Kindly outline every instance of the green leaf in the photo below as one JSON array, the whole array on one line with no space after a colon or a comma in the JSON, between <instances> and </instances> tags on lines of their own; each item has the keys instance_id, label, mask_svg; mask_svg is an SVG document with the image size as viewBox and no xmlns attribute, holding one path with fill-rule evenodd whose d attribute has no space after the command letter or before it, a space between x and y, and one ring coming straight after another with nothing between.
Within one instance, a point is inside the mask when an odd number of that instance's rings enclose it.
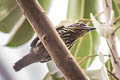
<instances>
[{"instance_id":1,"label":"green leaf","mask_svg":"<svg viewBox=\"0 0 120 80\"><path fill-rule=\"evenodd\" d=\"M76 41L77 45L77 49L76 47L75 44L71 50L71 53L72 52L74 57L81 58L87 56L89 55L87 54L91 55L92 53L92 44L91 40L92 38L90 33L88 34L86 34L83 38ZM84 62L81 66L83 68L87 68L89 64L88 65L88 61L89 59L85 61ZM73 48L74 50L73 52L72 50ZM74 48L75 45L75 49ZM86 43L86 41L87 41L87 42Z\"/></svg>"},{"instance_id":2,"label":"green leaf","mask_svg":"<svg viewBox=\"0 0 120 80\"><path fill-rule=\"evenodd\" d=\"M110 59L108 59L105 64L106 68L107 66L107 71L108 69L111 73L115 74L113 72L113 69ZM116 78L112 76L114 75L109 74L109 79L112 80L116 80L118 79L114 79Z\"/></svg>"},{"instance_id":3,"label":"green leaf","mask_svg":"<svg viewBox=\"0 0 120 80\"><path fill-rule=\"evenodd\" d=\"M119 0L112 0L113 8L115 17L116 19L119 15L120 17L120 4Z\"/></svg>"},{"instance_id":4,"label":"green leaf","mask_svg":"<svg viewBox=\"0 0 120 80\"><path fill-rule=\"evenodd\" d=\"M105 64L105 66L106 66L108 70L112 72L113 69L110 59L108 59Z\"/></svg>"},{"instance_id":5,"label":"green leaf","mask_svg":"<svg viewBox=\"0 0 120 80\"><path fill-rule=\"evenodd\" d=\"M98 33L96 31L92 31L91 33L92 41L92 53L91 51L92 55L97 54L100 41L100 37ZM91 58L90 60L89 67L91 65L95 57L93 58Z\"/></svg>"},{"instance_id":6,"label":"green leaf","mask_svg":"<svg viewBox=\"0 0 120 80\"><path fill-rule=\"evenodd\" d=\"M32 38L32 37L34 33L34 32L31 26L27 20L25 20L23 24L19 27L11 37L10 40L6 46L13 47L19 46L25 43Z\"/></svg>"},{"instance_id":7,"label":"green leaf","mask_svg":"<svg viewBox=\"0 0 120 80\"><path fill-rule=\"evenodd\" d=\"M38 0L38 1L46 12L48 12L49 9L51 4L52 0Z\"/></svg>"},{"instance_id":8,"label":"green leaf","mask_svg":"<svg viewBox=\"0 0 120 80\"><path fill-rule=\"evenodd\" d=\"M17 4L16 6L16 0L0 0L0 22L2 20L9 15L14 8L16 8Z\"/></svg>"},{"instance_id":9,"label":"green leaf","mask_svg":"<svg viewBox=\"0 0 120 80\"><path fill-rule=\"evenodd\" d=\"M91 0L85 0L85 5L84 18L90 18L90 14L92 11L93 14L97 14L97 13L99 9L98 10L99 6L99 1L98 0L94 0L90 1ZM92 55L93 55L97 53L100 41L100 37L96 31L92 31L91 34L92 40L91 38L92 46L92 53L91 51ZM88 61L90 61L89 66L91 64L94 58L93 58ZM92 24L91 26L93 26Z\"/></svg>"},{"instance_id":10,"label":"green leaf","mask_svg":"<svg viewBox=\"0 0 120 80\"><path fill-rule=\"evenodd\" d=\"M48 73L47 74L43 80L66 80L63 78L56 78L55 75L50 75L52 74Z\"/></svg>"},{"instance_id":11,"label":"green leaf","mask_svg":"<svg viewBox=\"0 0 120 80\"><path fill-rule=\"evenodd\" d=\"M85 0L84 15L84 18L90 18L90 13L96 14L98 12L99 4L99 0L91 0L93 1L89 0Z\"/></svg>"},{"instance_id":12,"label":"green leaf","mask_svg":"<svg viewBox=\"0 0 120 80\"><path fill-rule=\"evenodd\" d=\"M95 32L97 31L93 31L88 33L82 38L84 39L78 39L75 43L71 50L71 52L75 58L79 58L79 59L84 57L87 56L92 55L97 53L99 42L99 37L97 33ZM79 19L90 18L90 12L94 13L95 14L97 13L98 5L98 0L91 0L93 1L89 0L69 0L68 12L67 19L69 20L73 19L71 20ZM86 69L92 62L94 60L90 58L91 59L86 60L83 64L80 64L82 68Z\"/></svg>"},{"instance_id":13,"label":"green leaf","mask_svg":"<svg viewBox=\"0 0 120 80\"><path fill-rule=\"evenodd\" d=\"M17 47L24 44L25 43L32 38L32 37L34 33L34 32L31 26L27 20L22 21L24 22L18 23L19 19L22 15L21 11L18 7L16 8L7 16L5 20L2 21L2 23L0 23L0 30L4 32L9 32L13 29L12 28L16 28L17 27L17 29L12 31L15 31L11 33L13 33L11 37L10 35L10 40L9 40L7 45L5 46L13 47ZM39 0L40 3L45 10L48 11L50 4L51 0ZM16 25L16 27L13 26L16 24L18 24L20 25Z\"/></svg>"},{"instance_id":14,"label":"green leaf","mask_svg":"<svg viewBox=\"0 0 120 80\"><path fill-rule=\"evenodd\" d=\"M97 13L99 9L98 10L99 6L98 8L99 4L99 1L98 0L94 0L90 1L91 0L85 0L85 5L84 18L90 18L90 14L92 11L93 14L97 14ZM91 51L92 55L93 55L97 53L100 41L100 37L96 31L92 31L91 33L92 41L91 39L92 45L92 53ZM91 64L94 58L91 58L90 61L89 66ZM92 24L91 26L93 26Z\"/></svg>"},{"instance_id":15,"label":"green leaf","mask_svg":"<svg viewBox=\"0 0 120 80\"><path fill-rule=\"evenodd\" d=\"M114 0L112 1L113 3L114 16L115 15L114 17L116 18L120 18L120 1L118 0ZM118 29L116 33L116 35L120 41L120 29ZM116 28L120 26L120 19L115 26Z\"/></svg>"},{"instance_id":16,"label":"green leaf","mask_svg":"<svg viewBox=\"0 0 120 80\"><path fill-rule=\"evenodd\" d=\"M84 17L84 6L85 0L69 0L68 8L67 17L68 20L72 19L73 20L79 19Z\"/></svg>"},{"instance_id":17,"label":"green leaf","mask_svg":"<svg viewBox=\"0 0 120 80\"><path fill-rule=\"evenodd\" d=\"M0 31L7 33L9 33L13 28L17 22L18 22L22 15L20 8L17 6L10 14L1 21L0 22Z\"/></svg>"}]
</instances>

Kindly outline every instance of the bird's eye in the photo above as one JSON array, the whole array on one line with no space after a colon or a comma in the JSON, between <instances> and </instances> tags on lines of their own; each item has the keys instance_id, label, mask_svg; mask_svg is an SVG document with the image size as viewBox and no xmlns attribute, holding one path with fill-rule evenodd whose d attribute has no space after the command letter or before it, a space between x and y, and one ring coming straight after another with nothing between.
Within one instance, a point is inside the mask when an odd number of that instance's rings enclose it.
<instances>
[{"instance_id":1,"label":"bird's eye","mask_svg":"<svg viewBox=\"0 0 120 80\"><path fill-rule=\"evenodd\" d=\"M87 26L83 23L81 23L80 26Z\"/></svg>"}]
</instances>

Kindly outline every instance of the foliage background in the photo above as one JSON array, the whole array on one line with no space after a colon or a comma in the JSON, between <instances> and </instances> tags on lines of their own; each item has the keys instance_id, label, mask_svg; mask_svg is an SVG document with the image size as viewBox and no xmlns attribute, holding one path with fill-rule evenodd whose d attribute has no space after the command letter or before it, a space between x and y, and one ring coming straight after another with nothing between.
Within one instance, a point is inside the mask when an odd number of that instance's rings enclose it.
<instances>
[{"instance_id":1,"label":"foliage background","mask_svg":"<svg viewBox=\"0 0 120 80\"><path fill-rule=\"evenodd\" d=\"M16 73L12 68L14 63L21 58L28 52L30 48L29 49L30 42L34 39L36 35L33 36L34 33L30 27L29 27L25 29L21 27L20 28L23 34L19 34L19 31L17 31L18 33L18 35L13 35L14 32L10 30L12 30L12 22L14 22L17 20L13 18L12 17L12 21L7 23L8 22L3 21L3 24L0 20L1 25L0 26L1 33L0 31L0 80L6 80L5 78L9 77L9 80L42 80L48 71L46 64L45 62L44 64L38 63L33 65L33 64ZM50 10L48 11L48 15L50 19L55 26L57 26L61 21L66 20L66 15L67 17L67 19L71 19L84 18L89 18L89 14L90 12L94 12L94 16L95 15L97 11L95 10L91 11L93 7L97 6L99 5L95 3L98 1L100 5L103 5L102 4L101 0L85 0L89 3L85 3L84 0L78 0L74 1L75 0L69 0L72 1L68 3L68 0L52 0L52 3L50 7L49 6ZM95 50L94 47L96 48L93 43L97 42L97 44L98 46L99 41L97 41L97 38L93 39L92 35L94 34L90 33L85 36L85 38L86 38L83 43L86 43L87 47L88 45L87 51L86 48L81 49L77 54L81 52L80 51L87 53L88 54L77 55L77 57L84 56L92 54L95 54L100 51L101 53L106 54L108 55L109 51L107 44L105 41L105 40L102 36L99 40L101 41L98 51L93 51L89 53L89 51L94 50ZM89 59L86 63L82 65L82 68L91 70L94 69L100 69L102 65L98 57L94 60L92 65L88 68L88 64L89 66L92 60ZM46 1L44 4L43 1L44 0L41 0L42 6L44 6L45 10L47 10L49 2L50 1ZM80 4L77 5L78 9L75 10L74 7L70 7L71 6L77 6L72 3L80 3L80 1L83 3L87 4L86 5ZM117 43L117 49L118 51L120 47L119 42L119 41L116 37ZM103 8L100 6L98 12L104 11L103 10ZM25 26L30 26L27 22L27 21L24 22ZM70 52L75 52L75 48L74 48L70 50L72 51ZM8 46L2 46L9 41L7 45ZM15 0L11 0L14 1L11 4L15 4L16 7L16 3L14 3ZM20 14L17 14L17 17L21 16L21 12ZM28 42L21 46L18 45L20 45L24 43L24 42ZM8 2L6 5L10 4L9 3L10 2L6 0L6 2ZM4 28L1 26L8 24ZM105 62L107 59L107 57L105 57ZM22 36L22 38L18 38L20 36ZM28 31L29 31L27 34L25 33ZM68 9L68 4L69 4L69 8ZM0 16L1 17L3 17L4 19L4 16ZM94 5L92 4L94 3L96 5ZM103 21L104 23L104 19L102 19ZM86 40L90 39L89 41ZM24 19L24 18L25 17L21 18ZM19 47L15 47L18 46L20 46ZM73 13L75 12L76 14ZM15 37L17 38L13 38L14 37ZM83 46L82 43L81 45ZM11 46L13 47L8 47ZM1 3L0 5L2 5ZM1 7L0 9L1 11ZM14 14L13 16L15 16ZM87 41L87 43L85 42ZM75 45L77 45L76 43ZM92 48L91 46L92 44ZM85 45L84 47L86 47ZM19 9L18 10L19 12ZM98 35L97 36L98 38ZM30 39L32 40L29 40ZM20 43L17 43L18 42ZM6 73L3 73L4 72ZM3 76L4 75L6 76Z\"/></svg>"}]
</instances>

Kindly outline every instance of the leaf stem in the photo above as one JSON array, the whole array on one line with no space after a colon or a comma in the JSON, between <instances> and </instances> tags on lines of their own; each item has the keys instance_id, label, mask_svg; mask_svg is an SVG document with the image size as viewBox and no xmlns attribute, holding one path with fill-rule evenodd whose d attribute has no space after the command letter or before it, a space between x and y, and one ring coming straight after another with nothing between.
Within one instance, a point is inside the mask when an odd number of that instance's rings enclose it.
<instances>
[{"instance_id":1,"label":"leaf stem","mask_svg":"<svg viewBox=\"0 0 120 80\"><path fill-rule=\"evenodd\" d=\"M120 20L120 16L118 17L114 20L113 25L114 25Z\"/></svg>"},{"instance_id":2,"label":"leaf stem","mask_svg":"<svg viewBox=\"0 0 120 80\"><path fill-rule=\"evenodd\" d=\"M94 58L92 57L100 56L96 54L94 55L90 55L82 58L81 60L81 57L79 61L78 59L78 63L81 64L85 61L89 59L90 58ZM109 55L103 55L109 57L111 56Z\"/></svg>"},{"instance_id":3,"label":"leaf stem","mask_svg":"<svg viewBox=\"0 0 120 80\"><path fill-rule=\"evenodd\" d=\"M92 20L91 19L87 19L83 18L85 19L79 19L76 21L81 22L79 21L88 22L92 22ZM104 13L105 12L101 12L97 14L96 13L95 18L96 18L100 16L100 15Z\"/></svg>"},{"instance_id":4,"label":"leaf stem","mask_svg":"<svg viewBox=\"0 0 120 80\"><path fill-rule=\"evenodd\" d=\"M111 75L117 80L119 80L119 78L113 73L107 69L107 72Z\"/></svg>"},{"instance_id":5,"label":"leaf stem","mask_svg":"<svg viewBox=\"0 0 120 80\"><path fill-rule=\"evenodd\" d=\"M99 13L94 16L96 18L103 14L104 12L103 11Z\"/></svg>"},{"instance_id":6,"label":"leaf stem","mask_svg":"<svg viewBox=\"0 0 120 80\"><path fill-rule=\"evenodd\" d=\"M120 26L119 26L116 28L115 29L112 33L113 36L115 33L116 32L118 32L116 31L120 29Z\"/></svg>"}]
</instances>

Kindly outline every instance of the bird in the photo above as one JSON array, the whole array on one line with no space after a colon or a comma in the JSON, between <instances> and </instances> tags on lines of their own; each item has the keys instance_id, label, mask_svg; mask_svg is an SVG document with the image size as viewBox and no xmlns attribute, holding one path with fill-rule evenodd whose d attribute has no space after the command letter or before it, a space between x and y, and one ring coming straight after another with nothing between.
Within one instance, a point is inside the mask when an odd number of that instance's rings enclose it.
<instances>
[{"instance_id":1,"label":"bird","mask_svg":"<svg viewBox=\"0 0 120 80\"><path fill-rule=\"evenodd\" d=\"M51 58L44 46L38 37L36 37L32 42L30 46L31 46L31 48L28 54L23 57L23 58L16 62L14 66L13 67L15 71L18 71L27 66L33 63L40 62L42 63L47 62L51 60ZM74 43L78 38L81 38L88 32L95 29L94 27L87 26L85 23L81 22L75 22L77 23L70 24L66 26L64 25L62 25L56 28L56 32L57 31L59 35L62 39L69 50L73 45Z\"/></svg>"}]
</instances>

